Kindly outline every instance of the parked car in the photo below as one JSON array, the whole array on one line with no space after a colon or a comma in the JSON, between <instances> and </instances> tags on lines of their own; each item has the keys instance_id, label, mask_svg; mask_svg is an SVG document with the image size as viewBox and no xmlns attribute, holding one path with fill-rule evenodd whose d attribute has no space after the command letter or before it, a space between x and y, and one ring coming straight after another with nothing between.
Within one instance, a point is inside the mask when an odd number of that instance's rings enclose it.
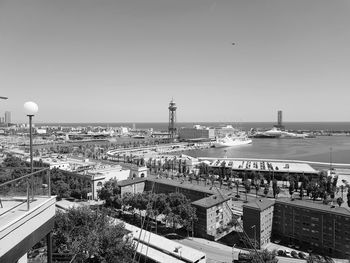
<instances>
[{"instance_id":1,"label":"parked car","mask_svg":"<svg viewBox=\"0 0 350 263\"><path fill-rule=\"evenodd\" d=\"M306 254L302 252L299 252L298 254L299 258L304 259L306 259Z\"/></svg>"},{"instance_id":2,"label":"parked car","mask_svg":"<svg viewBox=\"0 0 350 263\"><path fill-rule=\"evenodd\" d=\"M290 257L291 257L291 252L286 250L285 252L285 256Z\"/></svg>"},{"instance_id":3,"label":"parked car","mask_svg":"<svg viewBox=\"0 0 350 263\"><path fill-rule=\"evenodd\" d=\"M295 258L299 258L298 255L298 253L297 252L293 250L292 252L291 250L291 256Z\"/></svg>"},{"instance_id":4,"label":"parked car","mask_svg":"<svg viewBox=\"0 0 350 263\"><path fill-rule=\"evenodd\" d=\"M333 259L332 258L328 256L324 256L324 260L325 259L327 263L335 263Z\"/></svg>"}]
</instances>

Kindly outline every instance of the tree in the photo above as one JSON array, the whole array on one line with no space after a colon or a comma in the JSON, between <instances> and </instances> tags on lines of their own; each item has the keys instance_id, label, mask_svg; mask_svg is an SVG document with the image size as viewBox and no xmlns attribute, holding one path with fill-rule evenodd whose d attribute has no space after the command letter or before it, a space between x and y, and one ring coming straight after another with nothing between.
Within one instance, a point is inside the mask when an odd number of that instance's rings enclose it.
<instances>
[{"instance_id":1,"label":"tree","mask_svg":"<svg viewBox=\"0 0 350 263\"><path fill-rule=\"evenodd\" d=\"M245 202L248 202L247 198L247 194L250 192L251 188L250 182L247 180L244 182L245 192L245 200L246 198Z\"/></svg>"},{"instance_id":2,"label":"tree","mask_svg":"<svg viewBox=\"0 0 350 263\"><path fill-rule=\"evenodd\" d=\"M304 191L302 187L300 189L300 194L299 194L301 201L303 199Z\"/></svg>"},{"instance_id":3,"label":"tree","mask_svg":"<svg viewBox=\"0 0 350 263\"><path fill-rule=\"evenodd\" d=\"M131 239L125 238L127 232L124 228L124 224L114 224L104 211L93 211L88 208L84 207L71 209L66 212L57 211L55 219L55 224L53 234L53 250L57 253L67 252L76 255L75 262L86 262L90 259L95 259L95 262L133 262L133 255L135 248Z\"/></svg>"},{"instance_id":4,"label":"tree","mask_svg":"<svg viewBox=\"0 0 350 263\"><path fill-rule=\"evenodd\" d=\"M264 188L264 194L266 198L267 196L267 195L269 192L269 184L266 184Z\"/></svg>"},{"instance_id":5,"label":"tree","mask_svg":"<svg viewBox=\"0 0 350 263\"><path fill-rule=\"evenodd\" d=\"M277 180L275 179L273 179L272 186L273 194L274 198L276 198L277 186L278 188L277 184Z\"/></svg>"},{"instance_id":6,"label":"tree","mask_svg":"<svg viewBox=\"0 0 350 263\"><path fill-rule=\"evenodd\" d=\"M234 183L236 187L236 196L234 197L239 198L240 198L239 191L239 181L237 180L235 180Z\"/></svg>"},{"instance_id":7,"label":"tree","mask_svg":"<svg viewBox=\"0 0 350 263\"><path fill-rule=\"evenodd\" d=\"M278 185L275 193L277 197L278 197L278 196L280 192L280 187Z\"/></svg>"},{"instance_id":8,"label":"tree","mask_svg":"<svg viewBox=\"0 0 350 263\"><path fill-rule=\"evenodd\" d=\"M161 213L164 213L166 217L166 220L171 222L172 224L173 229L175 229L177 225L179 225L184 226L188 231L191 226L192 228L192 222L197 220L196 214L195 212L195 208L191 206L190 200L185 197L186 196L181 193L171 193L166 197L167 206L165 206L165 210Z\"/></svg>"},{"instance_id":9,"label":"tree","mask_svg":"<svg viewBox=\"0 0 350 263\"><path fill-rule=\"evenodd\" d=\"M260 188L260 186L261 185L257 184L255 185L256 197L257 199L257 195Z\"/></svg>"},{"instance_id":10,"label":"tree","mask_svg":"<svg viewBox=\"0 0 350 263\"><path fill-rule=\"evenodd\" d=\"M344 201L343 200L341 197L338 197L336 201L337 201L337 203L339 206L340 207Z\"/></svg>"},{"instance_id":11,"label":"tree","mask_svg":"<svg viewBox=\"0 0 350 263\"><path fill-rule=\"evenodd\" d=\"M344 189L344 185L343 184L340 186L341 196L343 198Z\"/></svg>"},{"instance_id":12,"label":"tree","mask_svg":"<svg viewBox=\"0 0 350 263\"><path fill-rule=\"evenodd\" d=\"M278 261L277 257L276 259L277 252L276 254L276 250L270 251L266 249L264 249L264 250L256 252L253 251L249 253L251 260L250 262L255 263L261 263L262 260L265 263L277 263Z\"/></svg>"},{"instance_id":13,"label":"tree","mask_svg":"<svg viewBox=\"0 0 350 263\"><path fill-rule=\"evenodd\" d=\"M218 181L219 179L219 185L221 190L221 188L223 183L223 179L222 176L219 176Z\"/></svg>"},{"instance_id":14,"label":"tree","mask_svg":"<svg viewBox=\"0 0 350 263\"><path fill-rule=\"evenodd\" d=\"M294 192L294 180L291 180L290 182L289 189L289 193L291 197L291 200Z\"/></svg>"},{"instance_id":15,"label":"tree","mask_svg":"<svg viewBox=\"0 0 350 263\"><path fill-rule=\"evenodd\" d=\"M226 164L226 163L227 162L223 161L220 166L221 170L220 168L221 172L221 175L222 177L225 176Z\"/></svg>"},{"instance_id":16,"label":"tree","mask_svg":"<svg viewBox=\"0 0 350 263\"><path fill-rule=\"evenodd\" d=\"M99 199L104 200L105 200L105 205L108 207L121 208L122 204L122 200L120 195L121 191L117 181L118 180L112 179L106 182L105 182L103 186L97 191Z\"/></svg>"}]
</instances>

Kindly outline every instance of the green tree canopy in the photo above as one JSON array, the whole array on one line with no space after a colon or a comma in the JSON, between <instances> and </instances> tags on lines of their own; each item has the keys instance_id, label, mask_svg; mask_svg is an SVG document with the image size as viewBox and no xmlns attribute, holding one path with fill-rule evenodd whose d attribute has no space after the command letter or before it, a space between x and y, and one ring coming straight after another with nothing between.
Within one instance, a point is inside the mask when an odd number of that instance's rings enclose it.
<instances>
[{"instance_id":1,"label":"green tree canopy","mask_svg":"<svg viewBox=\"0 0 350 263\"><path fill-rule=\"evenodd\" d=\"M125 239L127 232L122 224L114 224L108 216L103 211L93 211L88 208L76 208L68 210L67 212L58 212L56 215L54 231L54 251L59 253L66 252L76 255L76 262L86 262L89 258L94 258L96 262L106 263L113 262L132 262L134 247L130 239L126 238Z\"/></svg>"},{"instance_id":2,"label":"green tree canopy","mask_svg":"<svg viewBox=\"0 0 350 263\"><path fill-rule=\"evenodd\" d=\"M106 182L105 182L103 186L97 191L99 199L104 200L105 200L106 204L106 206L111 207L117 208L121 208L122 204L122 199L120 195L121 191L119 186L117 180L112 179Z\"/></svg>"}]
</instances>

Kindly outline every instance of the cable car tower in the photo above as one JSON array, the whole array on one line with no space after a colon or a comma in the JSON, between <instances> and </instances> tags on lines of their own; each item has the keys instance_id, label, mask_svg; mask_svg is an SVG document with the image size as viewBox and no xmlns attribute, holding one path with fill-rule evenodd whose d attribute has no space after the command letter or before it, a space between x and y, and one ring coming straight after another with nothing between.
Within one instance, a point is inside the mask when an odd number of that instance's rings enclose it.
<instances>
[{"instance_id":1,"label":"cable car tower","mask_svg":"<svg viewBox=\"0 0 350 263\"><path fill-rule=\"evenodd\" d=\"M169 108L168 106L169 112L169 124L168 128L169 134L169 138L173 141L176 135L177 128L176 127L176 111L177 107L176 104L173 99L172 99L169 104Z\"/></svg>"}]
</instances>

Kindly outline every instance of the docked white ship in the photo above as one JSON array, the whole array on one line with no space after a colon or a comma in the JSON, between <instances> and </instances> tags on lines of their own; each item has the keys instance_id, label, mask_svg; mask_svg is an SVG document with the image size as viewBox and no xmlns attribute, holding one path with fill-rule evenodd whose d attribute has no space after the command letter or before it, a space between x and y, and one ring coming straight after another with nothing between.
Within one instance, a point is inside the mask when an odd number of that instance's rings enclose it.
<instances>
[{"instance_id":1,"label":"docked white ship","mask_svg":"<svg viewBox=\"0 0 350 263\"><path fill-rule=\"evenodd\" d=\"M214 143L213 145L216 147L229 147L245 145L253 143L252 142L252 140L245 135L240 135L242 136L226 136L222 138L218 138Z\"/></svg>"}]
</instances>

